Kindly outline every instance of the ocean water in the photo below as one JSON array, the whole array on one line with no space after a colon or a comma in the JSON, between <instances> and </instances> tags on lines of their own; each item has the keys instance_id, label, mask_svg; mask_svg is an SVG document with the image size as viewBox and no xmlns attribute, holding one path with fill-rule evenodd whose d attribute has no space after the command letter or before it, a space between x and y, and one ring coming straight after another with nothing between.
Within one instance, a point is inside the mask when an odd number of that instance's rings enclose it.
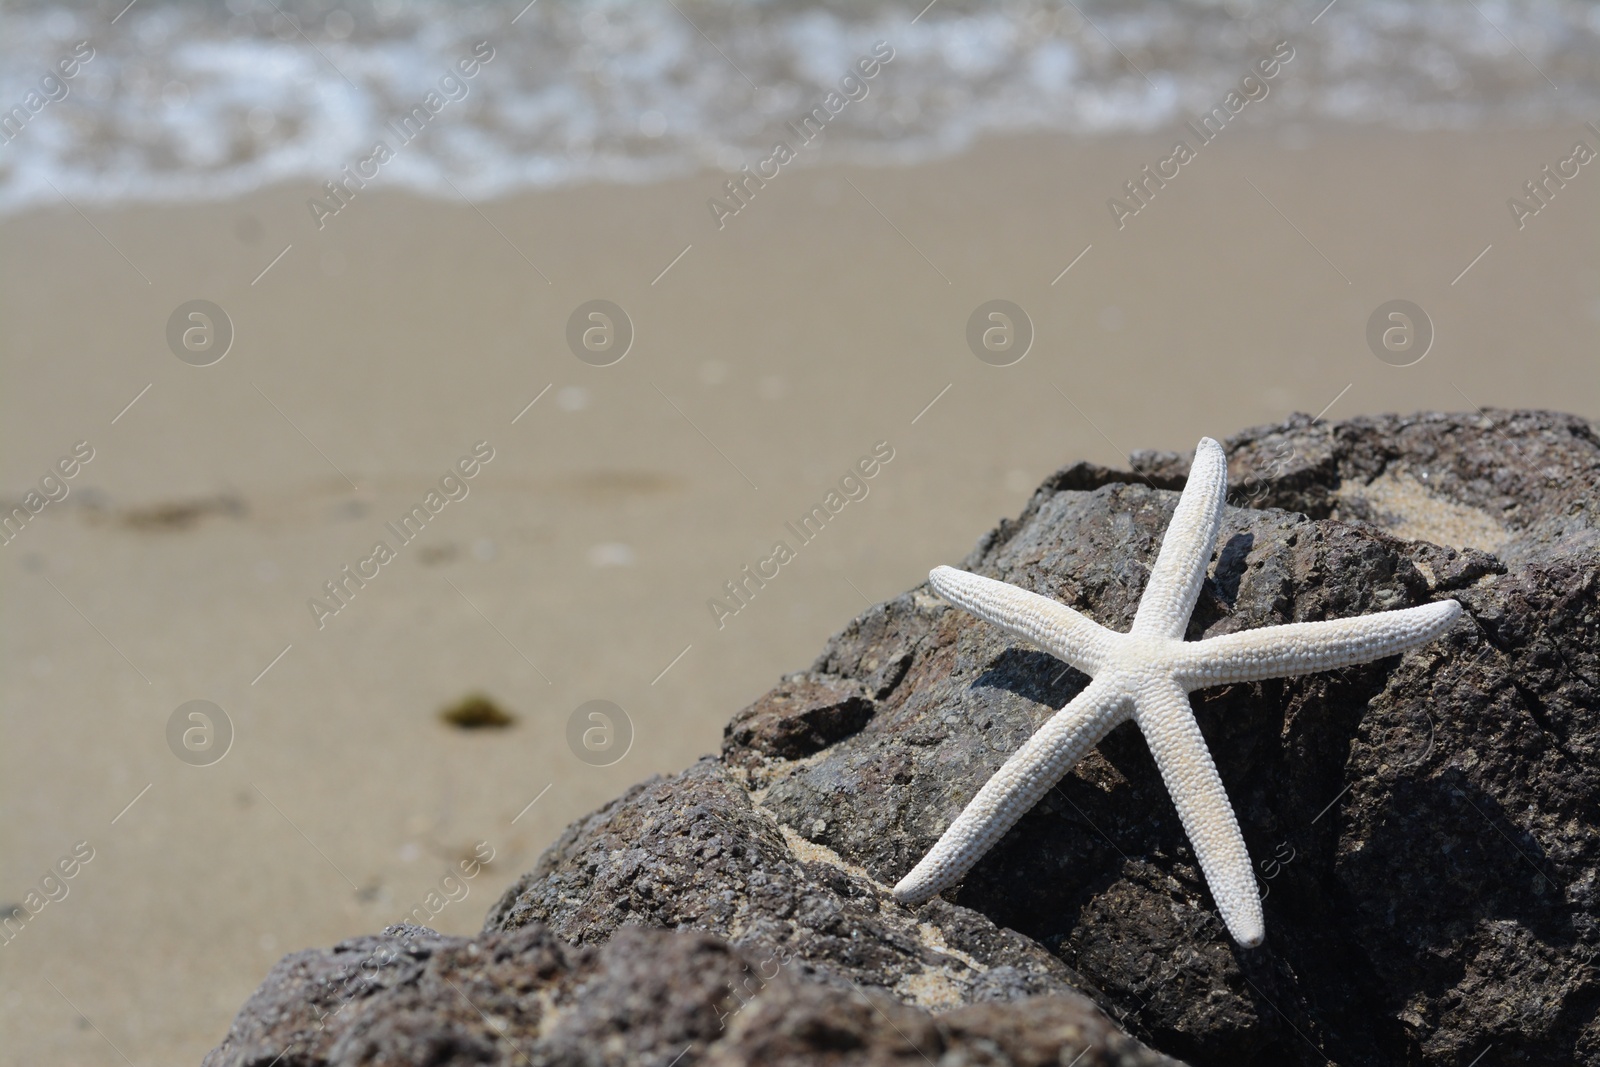
<instances>
[{"instance_id":1,"label":"ocean water","mask_svg":"<svg viewBox=\"0 0 1600 1067\"><path fill-rule=\"evenodd\" d=\"M12 3L0 10L0 214L68 199L96 204L232 197L277 181L332 181L385 145L390 158L363 164L386 184L433 196L489 198L522 189L590 181L641 182L715 166L731 171L769 157L787 129L838 90L826 129L799 156L894 165L960 152L987 135L1045 130L1086 134L1160 129L1215 108L1280 40L1294 55L1249 108L1251 122L1295 124L1330 120L1423 129L1600 120L1600 6L1568 0L1339 0L1290 5L1235 0L1128 3L1003 2L816 3L709 0L514 0L466 5L417 0L227 0L223 2L108 1L94 4ZM840 84L875 47L893 51L872 78ZM420 106L427 120L396 128Z\"/></svg>"}]
</instances>

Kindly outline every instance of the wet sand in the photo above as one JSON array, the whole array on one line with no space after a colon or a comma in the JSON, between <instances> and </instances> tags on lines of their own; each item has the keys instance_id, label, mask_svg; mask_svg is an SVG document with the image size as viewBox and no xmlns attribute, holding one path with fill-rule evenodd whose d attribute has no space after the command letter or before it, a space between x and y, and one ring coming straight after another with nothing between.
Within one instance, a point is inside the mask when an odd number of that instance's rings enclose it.
<instances>
[{"instance_id":1,"label":"wet sand","mask_svg":"<svg viewBox=\"0 0 1600 1067\"><path fill-rule=\"evenodd\" d=\"M378 929L420 904L480 841L495 857L431 922L446 933L473 932L491 901L570 822L649 774L676 770L718 747L722 723L787 671L803 668L846 619L960 557L1055 466L1080 458L1121 466L1130 448L1179 448L1288 415L1527 405L1600 415L1597 178L1585 169L1519 232L1505 201L1568 149L1582 128L1461 134L1237 128L1207 147L1119 231L1105 201L1170 150L1171 135L997 140L957 159L902 169L788 167L719 232L706 205L725 177L526 194L473 207L367 190L317 232L300 185L215 204L47 210L0 223L4 375L0 490L17 500L81 440L95 455L0 553L4 904L19 902L78 841L94 856L0 951L0 1059L12 1063L196 1063L271 965L286 952ZM180 363L163 336L174 308L199 297L223 306L237 334L225 359L207 368ZM636 335L626 359L606 368L580 363L564 340L570 312L597 297L625 308ZM1017 303L1033 321L1033 348L1013 367L986 366L966 346L967 317L991 298ZM1367 317L1392 298L1421 305L1437 336L1422 362L1395 368L1367 349ZM611 767L587 765L568 747L568 716L589 699L614 700L632 721L632 748ZM189 767L168 749L173 709L198 698L223 707L236 735L220 763ZM494 453L408 544L387 530L482 441ZM893 454L808 544L788 531L881 441ZM382 540L395 553L320 626L307 603ZM782 541L794 555L719 628L708 603ZM478 690L519 718L511 729L462 731L439 722L438 709Z\"/></svg>"}]
</instances>

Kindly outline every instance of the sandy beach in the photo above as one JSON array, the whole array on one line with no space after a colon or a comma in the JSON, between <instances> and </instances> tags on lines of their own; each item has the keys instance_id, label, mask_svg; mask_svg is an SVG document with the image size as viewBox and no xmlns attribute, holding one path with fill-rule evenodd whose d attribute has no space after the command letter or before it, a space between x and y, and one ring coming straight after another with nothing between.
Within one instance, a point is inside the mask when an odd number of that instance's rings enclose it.
<instances>
[{"instance_id":1,"label":"sandy beach","mask_svg":"<svg viewBox=\"0 0 1600 1067\"><path fill-rule=\"evenodd\" d=\"M0 951L0 1062L99 1064L197 1062L272 964L289 951L379 929L428 899L463 858L493 856L430 921L444 933L476 931L490 902L572 821L652 773L675 771L718 748L722 723L788 671L804 668L848 618L961 558L998 517L1016 514L1045 474L1077 458L1121 466L1134 448L1181 449L1298 411L1334 419L1370 412L1529 406L1600 415L1599 178L1586 166L1520 228L1506 201L1592 134L1578 123L1504 132L1417 132L1241 122L1118 226L1106 202L1171 149L1171 134L991 139L955 158L890 169L816 162L785 169L719 230L706 205L727 175L531 192L467 205L372 187L317 230L305 181L210 204L38 209L0 221L3 493L18 501L82 441L93 456L0 550L5 879L0 904L18 903L81 841L94 855ZM574 309L598 298L622 307L634 332L626 357L607 367L580 362L565 339ZM203 368L176 359L166 338L173 310L200 298L223 308L234 332L227 356ZM232 722L231 750L211 766L185 765L168 746L168 719L190 700L215 702ZM968 349L968 317L997 298L1024 309L1034 340L1019 363L993 367ZM1433 339L1421 362L1378 358L1367 344L1368 318L1393 299L1424 309ZM598 698L626 712L632 745L582 760L567 739L574 709ZM439 721L439 709L478 691L517 717L511 728L462 731ZM793 556L740 603L727 592L783 540ZM834 489L847 500L808 542L789 529ZM404 541L389 528L421 504L430 521ZM393 552L347 583L382 540Z\"/></svg>"}]
</instances>

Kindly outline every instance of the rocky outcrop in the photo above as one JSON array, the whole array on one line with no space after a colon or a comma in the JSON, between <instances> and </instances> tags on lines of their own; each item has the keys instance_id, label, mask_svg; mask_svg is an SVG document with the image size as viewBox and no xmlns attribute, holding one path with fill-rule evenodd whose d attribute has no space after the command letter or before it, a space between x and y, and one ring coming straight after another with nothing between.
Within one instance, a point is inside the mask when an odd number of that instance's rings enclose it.
<instances>
[{"instance_id":1,"label":"rocky outcrop","mask_svg":"<svg viewBox=\"0 0 1600 1067\"><path fill-rule=\"evenodd\" d=\"M865 612L832 640L809 671L793 676L729 723L721 756L643 784L573 825L500 900L477 941L433 938L439 958L540 950L566 967L517 980L481 963L465 993L501 998L492 1018L529 1020L516 1039L536 1062L567 1062L561 1027L602 1026L559 1007L564 973L602 973L626 944L642 988L661 988L677 1013L725 988L744 1008L713 1036L722 1008L673 1024L648 997L617 1010L630 1029L593 1062L684 1062L954 1062L1055 1063L1148 1062L1149 1052L1108 1023L1107 1015L1147 1046L1198 1064L1409 1064L1463 1067L1492 1046L1494 1062L1600 1062L1600 880L1600 581L1600 442L1590 422L1549 412L1493 412L1319 422L1303 417L1229 439L1231 506L1188 637L1458 599L1467 611L1440 640L1406 655L1323 675L1199 691L1192 701L1258 867L1269 936L1261 949L1241 950L1224 931L1147 749L1131 724L1111 734L954 889L914 910L895 904L888 891L1016 746L1087 682L1081 675L917 588ZM1135 453L1129 472L1077 463L1050 476L1022 513L985 536L962 566L1051 595L1112 628L1127 629L1189 464L1185 454ZM506 1041L483 1037L485 1052L359 1058L345 1035L437 1015L429 1041L480 1031L411 963L413 976L361 1001L336 1040L289 1064L514 1062ZM345 947L281 963L208 1064L267 1063L313 996L292 969L325 966ZM688 965L675 955L695 951L727 962Z\"/></svg>"},{"instance_id":2,"label":"rocky outcrop","mask_svg":"<svg viewBox=\"0 0 1600 1067\"><path fill-rule=\"evenodd\" d=\"M936 1016L905 1004L880 989L851 991L797 979L780 957L759 959L710 934L626 926L602 945L574 947L537 924L467 940L408 925L284 958L243 1008L223 1044L208 1055L205 1064L298 1067L314 1064L414 1065L697 1064L719 1067L845 1063L876 1067L923 1062L1000 1067L1042 1067L1070 1062L1093 1067L1180 1067L1138 1044L1080 996L1043 996L967 1006Z\"/></svg>"}]
</instances>

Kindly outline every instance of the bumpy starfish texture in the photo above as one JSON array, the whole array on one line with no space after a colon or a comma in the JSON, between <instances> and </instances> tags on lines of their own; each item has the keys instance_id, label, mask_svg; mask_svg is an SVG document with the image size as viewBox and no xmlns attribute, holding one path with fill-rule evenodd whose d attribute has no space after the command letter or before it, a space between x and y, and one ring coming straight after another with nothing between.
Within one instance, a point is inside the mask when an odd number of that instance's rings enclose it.
<instances>
[{"instance_id":1,"label":"bumpy starfish texture","mask_svg":"<svg viewBox=\"0 0 1600 1067\"><path fill-rule=\"evenodd\" d=\"M944 599L1040 647L1092 677L1090 685L1046 722L989 780L912 871L894 887L895 898L916 905L955 883L1096 744L1118 725L1131 717L1144 735L1228 930L1243 947L1259 946L1265 934L1259 894L1238 822L1189 704L1188 693L1199 688L1320 672L1391 656L1431 640L1456 620L1462 608L1453 600L1346 619L1266 627L1193 642L1182 638L1205 577L1220 525L1227 487L1226 456L1217 441L1201 439L1190 474L1162 543L1129 633L1110 631L1063 604L1013 585L942 566L930 572L930 584Z\"/></svg>"}]
</instances>

